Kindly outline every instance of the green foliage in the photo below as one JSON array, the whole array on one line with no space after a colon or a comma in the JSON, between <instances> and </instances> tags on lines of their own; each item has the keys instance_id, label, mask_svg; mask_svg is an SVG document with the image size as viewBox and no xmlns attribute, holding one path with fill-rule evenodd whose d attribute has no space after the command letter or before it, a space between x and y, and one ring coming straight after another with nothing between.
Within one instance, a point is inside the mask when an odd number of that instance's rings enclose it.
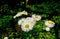
<instances>
[{"instance_id":1,"label":"green foliage","mask_svg":"<svg viewBox=\"0 0 60 39\"><path fill-rule=\"evenodd\" d=\"M0 18L0 27L9 27L10 23L10 20L12 20L12 16L2 16L4 17Z\"/></svg>"},{"instance_id":2,"label":"green foliage","mask_svg":"<svg viewBox=\"0 0 60 39\"><path fill-rule=\"evenodd\" d=\"M60 15L56 16L53 16L53 20L54 20L56 24L60 25Z\"/></svg>"}]
</instances>

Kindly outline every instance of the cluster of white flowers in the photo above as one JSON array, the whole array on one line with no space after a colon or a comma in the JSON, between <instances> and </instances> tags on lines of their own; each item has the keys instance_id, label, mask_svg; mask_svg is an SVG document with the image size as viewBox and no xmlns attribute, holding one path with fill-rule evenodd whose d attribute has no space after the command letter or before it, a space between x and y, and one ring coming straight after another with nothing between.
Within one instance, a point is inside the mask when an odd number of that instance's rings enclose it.
<instances>
[{"instance_id":1,"label":"cluster of white flowers","mask_svg":"<svg viewBox=\"0 0 60 39\"><path fill-rule=\"evenodd\" d=\"M41 16L40 15L36 15L34 13L31 17L23 18L22 18L18 21L18 25L20 25L22 30L23 31L27 32L33 29L34 24L35 26L36 21L37 21L41 20ZM14 16L14 18L18 17L24 14L24 15L28 15L29 14L25 11L21 11L23 12L20 12Z\"/></svg>"},{"instance_id":2,"label":"cluster of white flowers","mask_svg":"<svg viewBox=\"0 0 60 39\"><path fill-rule=\"evenodd\" d=\"M46 30L46 31L50 31L50 27L51 28L55 26L55 23L53 21L49 20L48 20L46 21L45 22L46 27L47 25Z\"/></svg>"},{"instance_id":3,"label":"cluster of white flowers","mask_svg":"<svg viewBox=\"0 0 60 39\"><path fill-rule=\"evenodd\" d=\"M34 14L30 17L25 18L21 18L18 22L18 25L20 25L22 30L23 31L27 32L33 29L34 24L35 26L36 21L37 21L41 20L41 16L39 15ZM51 28L55 26L55 23L53 21L49 20L48 20L46 21L45 22L46 27L47 25L46 30L46 31L50 31L50 27ZM18 12L14 17L14 18L18 17L22 15L27 15L29 14L25 11L21 11L23 12Z\"/></svg>"},{"instance_id":4,"label":"cluster of white flowers","mask_svg":"<svg viewBox=\"0 0 60 39\"><path fill-rule=\"evenodd\" d=\"M41 17L40 20L38 17L40 16L37 16L36 20L34 17L31 17L23 18L18 21L18 25L21 25L21 29L26 32L27 32L33 29L33 27L35 24L38 18L39 19L40 21Z\"/></svg>"}]
</instances>

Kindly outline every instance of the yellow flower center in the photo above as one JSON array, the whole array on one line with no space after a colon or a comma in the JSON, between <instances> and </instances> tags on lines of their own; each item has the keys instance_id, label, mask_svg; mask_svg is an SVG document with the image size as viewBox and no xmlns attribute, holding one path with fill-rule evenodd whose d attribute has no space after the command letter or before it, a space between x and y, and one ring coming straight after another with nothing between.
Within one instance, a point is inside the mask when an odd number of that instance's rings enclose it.
<instances>
[{"instance_id":1,"label":"yellow flower center","mask_svg":"<svg viewBox=\"0 0 60 39\"><path fill-rule=\"evenodd\" d=\"M22 13L20 12L16 13L19 15Z\"/></svg>"},{"instance_id":2,"label":"yellow flower center","mask_svg":"<svg viewBox=\"0 0 60 39\"><path fill-rule=\"evenodd\" d=\"M24 15L26 15L26 12L24 10Z\"/></svg>"},{"instance_id":3,"label":"yellow flower center","mask_svg":"<svg viewBox=\"0 0 60 39\"><path fill-rule=\"evenodd\" d=\"M29 24L27 24L26 23L25 28L29 28Z\"/></svg>"},{"instance_id":4,"label":"yellow flower center","mask_svg":"<svg viewBox=\"0 0 60 39\"><path fill-rule=\"evenodd\" d=\"M49 24L53 24L53 22L49 20L48 22Z\"/></svg>"},{"instance_id":5,"label":"yellow flower center","mask_svg":"<svg viewBox=\"0 0 60 39\"><path fill-rule=\"evenodd\" d=\"M38 16L35 16L35 18L38 18Z\"/></svg>"},{"instance_id":6,"label":"yellow flower center","mask_svg":"<svg viewBox=\"0 0 60 39\"><path fill-rule=\"evenodd\" d=\"M22 19L22 24L24 22Z\"/></svg>"}]
</instances>

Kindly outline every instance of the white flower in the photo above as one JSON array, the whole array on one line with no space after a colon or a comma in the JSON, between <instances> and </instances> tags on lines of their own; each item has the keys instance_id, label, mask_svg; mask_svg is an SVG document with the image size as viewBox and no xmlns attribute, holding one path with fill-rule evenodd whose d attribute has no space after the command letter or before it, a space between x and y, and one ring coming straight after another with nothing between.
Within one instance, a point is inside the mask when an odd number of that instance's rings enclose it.
<instances>
[{"instance_id":1,"label":"white flower","mask_svg":"<svg viewBox=\"0 0 60 39\"><path fill-rule=\"evenodd\" d=\"M27 15L29 14L25 11L21 11L23 12L19 12L12 18L14 18L24 15L22 14Z\"/></svg>"},{"instance_id":2,"label":"white flower","mask_svg":"<svg viewBox=\"0 0 60 39\"><path fill-rule=\"evenodd\" d=\"M34 19L30 17L27 17L26 20L30 22L33 21L34 21Z\"/></svg>"},{"instance_id":3,"label":"white flower","mask_svg":"<svg viewBox=\"0 0 60 39\"><path fill-rule=\"evenodd\" d=\"M22 15L24 13L20 12L19 12L14 16L18 17Z\"/></svg>"},{"instance_id":4,"label":"white flower","mask_svg":"<svg viewBox=\"0 0 60 39\"><path fill-rule=\"evenodd\" d=\"M4 37L4 39L8 39L8 37Z\"/></svg>"},{"instance_id":5,"label":"white flower","mask_svg":"<svg viewBox=\"0 0 60 39\"><path fill-rule=\"evenodd\" d=\"M40 15L36 15L34 14L33 13L32 18L36 19L34 20L37 21L41 20L41 16Z\"/></svg>"},{"instance_id":6,"label":"white flower","mask_svg":"<svg viewBox=\"0 0 60 39\"><path fill-rule=\"evenodd\" d=\"M55 23L53 21L49 20L44 22L46 23L45 24L46 26L51 28L55 26Z\"/></svg>"},{"instance_id":7,"label":"white flower","mask_svg":"<svg viewBox=\"0 0 60 39\"><path fill-rule=\"evenodd\" d=\"M33 29L33 25L29 24L31 23L25 22L27 23L23 23L21 26L22 30L23 31L27 32Z\"/></svg>"},{"instance_id":8,"label":"white flower","mask_svg":"<svg viewBox=\"0 0 60 39\"><path fill-rule=\"evenodd\" d=\"M17 16L12 17L15 19L16 17Z\"/></svg>"},{"instance_id":9,"label":"white flower","mask_svg":"<svg viewBox=\"0 0 60 39\"><path fill-rule=\"evenodd\" d=\"M46 27L46 31L50 31L50 28L48 27Z\"/></svg>"},{"instance_id":10,"label":"white flower","mask_svg":"<svg viewBox=\"0 0 60 39\"><path fill-rule=\"evenodd\" d=\"M26 22L28 22L32 24L34 26L36 22L32 17L27 17L26 20Z\"/></svg>"},{"instance_id":11,"label":"white flower","mask_svg":"<svg viewBox=\"0 0 60 39\"><path fill-rule=\"evenodd\" d=\"M25 15L29 15L28 14L25 10L21 12Z\"/></svg>"},{"instance_id":12,"label":"white flower","mask_svg":"<svg viewBox=\"0 0 60 39\"><path fill-rule=\"evenodd\" d=\"M18 21L18 25L20 25L25 22L25 18L23 18Z\"/></svg>"}]
</instances>

